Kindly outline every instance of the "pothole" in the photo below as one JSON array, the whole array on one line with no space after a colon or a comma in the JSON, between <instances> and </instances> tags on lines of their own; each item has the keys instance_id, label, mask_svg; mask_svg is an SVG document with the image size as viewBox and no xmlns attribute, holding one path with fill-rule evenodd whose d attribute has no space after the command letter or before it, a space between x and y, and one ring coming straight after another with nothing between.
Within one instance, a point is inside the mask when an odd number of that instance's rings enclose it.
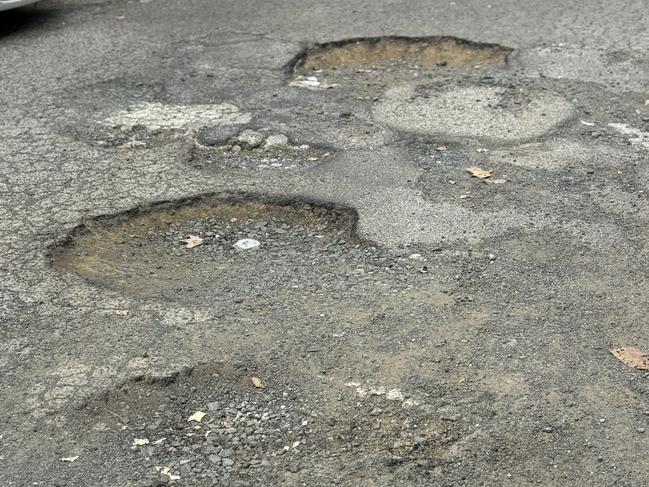
<instances>
[{"instance_id":1,"label":"pothole","mask_svg":"<svg viewBox=\"0 0 649 487\"><path fill-rule=\"evenodd\" d=\"M513 49L499 45L478 43L452 37L381 37L345 40L311 46L300 53L286 66L290 77L289 86L316 90L353 88L357 96L376 100L386 88L415 80L435 77L452 82L459 77L475 74L486 74L506 64Z\"/></svg>"},{"instance_id":2,"label":"pothole","mask_svg":"<svg viewBox=\"0 0 649 487\"><path fill-rule=\"evenodd\" d=\"M305 169L316 166L333 155L333 150L304 144L295 144L284 134L270 132L266 129L258 130L246 129L240 132L236 132L233 127L209 127L199 132L189 155L189 163L195 167L221 170L226 169L250 171L261 170L296 170Z\"/></svg>"},{"instance_id":3,"label":"pothole","mask_svg":"<svg viewBox=\"0 0 649 487\"><path fill-rule=\"evenodd\" d=\"M450 445L466 434L463 426L430 408L404 407L402 399L372 392L362 397L329 379L308 378L299 371L272 370L249 361L245 365L211 364L198 367L189 375L180 377L171 384L152 384L144 381L128 383L107 393L104 398L91 401L83 411L72 414L70 428L75 431L64 454L77 455L101 468L88 470L112 476L115 483L122 484L125 477L134 475L152 485L173 480L189 485L225 485L248 482L265 485L306 482L322 486L335 479L357 485L354 479L392 476L405 480L445 461ZM259 378L258 388L251 382L253 377Z\"/></svg>"},{"instance_id":4,"label":"pothole","mask_svg":"<svg viewBox=\"0 0 649 487\"><path fill-rule=\"evenodd\" d=\"M94 219L79 226L60 244L49 251L54 267L77 273L92 282L142 297L154 297L175 300L207 300L215 295L236 300L240 297L264 296L276 302L296 288L304 288L304 277L308 287L322 288L324 279L316 277L325 272L339 274L354 269L355 260L362 261L377 253L376 249L360 242L355 233L357 217L355 210L334 205L233 196L204 196L193 199L159 204L143 209L136 209L122 214ZM235 245L246 238L258 242L256 248L242 250ZM200 239L200 244L190 248L187 241L192 237Z\"/></svg>"},{"instance_id":5,"label":"pothole","mask_svg":"<svg viewBox=\"0 0 649 487\"><path fill-rule=\"evenodd\" d=\"M452 37L379 37L344 40L317 45L306 49L293 60L291 67L293 73L305 75L320 71L335 70L420 68L427 69L442 67L461 68L478 68L505 64L509 55L514 50L499 45L478 43Z\"/></svg>"}]
</instances>

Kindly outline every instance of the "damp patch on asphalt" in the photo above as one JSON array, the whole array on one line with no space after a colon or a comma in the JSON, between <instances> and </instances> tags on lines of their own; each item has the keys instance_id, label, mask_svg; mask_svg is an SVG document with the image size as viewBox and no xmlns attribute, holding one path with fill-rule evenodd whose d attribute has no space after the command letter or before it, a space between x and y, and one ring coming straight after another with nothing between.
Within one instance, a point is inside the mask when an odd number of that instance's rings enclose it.
<instances>
[{"instance_id":1,"label":"damp patch on asphalt","mask_svg":"<svg viewBox=\"0 0 649 487\"><path fill-rule=\"evenodd\" d=\"M308 74L324 70L384 69L404 67L416 67L426 69L438 67L473 68L505 64L513 49L493 44L476 43L452 37L378 37L346 40L321 44L305 49L288 65L293 74Z\"/></svg>"}]
</instances>

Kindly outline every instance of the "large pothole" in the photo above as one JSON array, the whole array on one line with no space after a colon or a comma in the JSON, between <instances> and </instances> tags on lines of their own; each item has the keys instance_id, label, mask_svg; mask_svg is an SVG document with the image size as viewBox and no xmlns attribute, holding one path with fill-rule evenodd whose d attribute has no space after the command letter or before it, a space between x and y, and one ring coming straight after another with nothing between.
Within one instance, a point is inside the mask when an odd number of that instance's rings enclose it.
<instances>
[{"instance_id":1,"label":"large pothole","mask_svg":"<svg viewBox=\"0 0 649 487\"><path fill-rule=\"evenodd\" d=\"M513 49L494 44L477 43L452 37L378 37L346 40L321 44L306 49L293 60L291 67L295 74L307 74L322 70L341 70L380 69L417 67L427 69L438 67L467 67L476 68L504 64Z\"/></svg>"},{"instance_id":2,"label":"large pothole","mask_svg":"<svg viewBox=\"0 0 649 487\"><path fill-rule=\"evenodd\" d=\"M461 74L480 72L506 64L512 49L494 44L477 43L452 37L378 37L346 40L326 43L309 47L297 55L288 65L288 71L291 77L290 85L315 90L349 86L362 93L367 92L367 96L374 97L380 94L386 87L422 77L441 76L456 76Z\"/></svg>"},{"instance_id":3,"label":"large pothole","mask_svg":"<svg viewBox=\"0 0 649 487\"><path fill-rule=\"evenodd\" d=\"M377 252L376 248L361 243L355 233L357 215L353 209L304 202L255 199L234 196L226 197L209 196L172 203L162 203L146 209L137 209L123 214L91 220L76 228L64 243L50 250L54 267L72 271L97 284L121 290L140 297L155 297L176 300L208 300L216 293L236 300L263 295L274 301L297 288L326 286L327 279L322 274L344 275Z\"/></svg>"}]
</instances>

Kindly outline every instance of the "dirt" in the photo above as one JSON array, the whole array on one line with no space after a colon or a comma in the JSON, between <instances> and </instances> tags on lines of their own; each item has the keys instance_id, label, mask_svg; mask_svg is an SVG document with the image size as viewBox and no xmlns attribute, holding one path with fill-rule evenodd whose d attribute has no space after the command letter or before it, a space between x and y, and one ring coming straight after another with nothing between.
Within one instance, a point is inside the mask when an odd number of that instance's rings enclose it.
<instances>
[{"instance_id":1,"label":"dirt","mask_svg":"<svg viewBox=\"0 0 649 487\"><path fill-rule=\"evenodd\" d=\"M414 38L410 37L380 37L382 38L353 39L316 45L308 48L291 63L292 70L296 73L301 74L330 70L343 70L416 68L430 69L437 67L464 68L477 69L488 66L505 64L512 49L496 45L475 43L451 37Z\"/></svg>"}]
</instances>

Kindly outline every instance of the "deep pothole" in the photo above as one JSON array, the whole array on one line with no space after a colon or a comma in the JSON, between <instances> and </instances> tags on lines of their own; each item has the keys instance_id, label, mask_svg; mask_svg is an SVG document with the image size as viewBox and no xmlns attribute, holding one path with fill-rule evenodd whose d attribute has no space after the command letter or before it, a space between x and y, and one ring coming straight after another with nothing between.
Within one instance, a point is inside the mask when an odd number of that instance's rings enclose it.
<instances>
[{"instance_id":1,"label":"deep pothole","mask_svg":"<svg viewBox=\"0 0 649 487\"><path fill-rule=\"evenodd\" d=\"M379 253L376 248L360 241L356 235L357 214L353 209L326 204L232 196L203 196L198 198L159 204L146 208L139 208L122 214L97 218L80 225L49 253L55 268L71 271L96 284L120 290L136 296L172 299L207 300L216 294L237 300L241 296L264 296L280 301L284 293L307 287L322 288L323 282L322 273L338 275L353 271L360 261L366 263Z\"/></svg>"},{"instance_id":2,"label":"deep pothole","mask_svg":"<svg viewBox=\"0 0 649 487\"><path fill-rule=\"evenodd\" d=\"M295 58L290 65L293 72L297 74L307 74L321 70L349 70L385 68L410 66L428 69L438 67L468 67L475 68L505 64L513 49L495 44L478 43L452 37L378 37L352 39L321 44L306 49Z\"/></svg>"},{"instance_id":3,"label":"deep pothole","mask_svg":"<svg viewBox=\"0 0 649 487\"><path fill-rule=\"evenodd\" d=\"M505 65L513 49L495 44L477 43L453 37L396 37L361 38L330 42L309 47L296 56L287 66L291 79L290 85L316 90L330 88L351 83L367 87L384 84L392 84L428 74L441 73L448 71L472 72Z\"/></svg>"}]
</instances>

